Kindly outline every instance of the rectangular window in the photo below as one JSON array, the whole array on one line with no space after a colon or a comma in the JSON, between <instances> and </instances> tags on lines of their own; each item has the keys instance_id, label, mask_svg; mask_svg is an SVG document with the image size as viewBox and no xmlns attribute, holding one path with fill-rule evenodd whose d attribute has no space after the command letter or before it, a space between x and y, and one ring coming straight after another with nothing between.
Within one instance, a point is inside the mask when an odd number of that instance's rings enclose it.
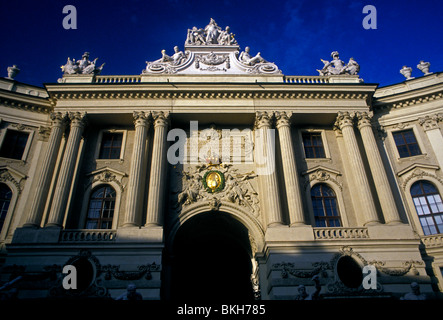
<instances>
[{"instance_id":1,"label":"rectangular window","mask_svg":"<svg viewBox=\"0 0 443 320\"><path fill-rule=\"evenodd\" d=\"M302 138L304 147L305 155L306 158L325 158L325 150L323 145L322 136L321 132L303 132L302 134Z\"/></svg>"},{"instance_id":2,"label":"rectangular window","mask_svg":"<svg viewBox=\"0 0 443 320\"><path fill-rule=\"evenodd\" d=\"M15 159L20 160L22 159L27 143L29 135L29 132L24 132L12 130L7 130L0 151L0 157Z\"/></svg>"},{"instance_id":3,"label":"rectangular window","mask_svg":"<svg viewBox=\"0 0 443 320\"><path fill-rule=\"evenodd\" d=\"M120 159L123 137L123 133L119 133L103 132L99 154L99 159Z\"/></svg>"},{"instance_id":4,"label":"rectangular window","mask_svg":"<svg viewBox=\"0 0 443 320\"><path fill-rule=\"evenodd\" d=\"M408 157L422 154L421 151L413 131L411 128L407 130L393 132L393 137L399 153L400 158Z\"/></svg>"}]
</instances>

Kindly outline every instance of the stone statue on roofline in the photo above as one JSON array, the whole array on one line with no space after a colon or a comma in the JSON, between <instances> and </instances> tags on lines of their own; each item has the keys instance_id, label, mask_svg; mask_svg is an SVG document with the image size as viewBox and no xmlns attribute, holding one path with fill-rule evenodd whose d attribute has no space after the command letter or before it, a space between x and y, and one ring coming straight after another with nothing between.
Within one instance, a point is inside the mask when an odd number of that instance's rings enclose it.
<instances>
[{"instance_id":1,"label":"stone statue on roofline","mask_svg":"<svg viewBox=\"0 0 443 320\"><path fill-rule=\"evenodd\" d=\"M91 74L96 75L100 74L103 68L104 63L99 67L96 66L96 61L97 63L98 58L96 58L92 61L89 60L89 52L85 52L82 56L82 59L76 61L75 59L71 60L68 56L67 62L65 65L61 66L61 68L64 74Z\"/></svg>"},{"instance_id":2,"label":"stone statue on roofline","mask_svg":"<svg viewBox=\"0 0 443 320\"><path fill-rule=\"evenodd\" d=\"M261 55L259 51L256 56L252 57L249 52L250 52L250 48L247 46L245 49L245 51L241 52L239 56L239 61L245 64L250 66L254 65L258 63L266 63L267 61L261 57Z\"/></svg>"},{"instance_id":3,"label":"stone statue on roofline","mask_svg":"<svg viewBox=\"0 0 443 320\"><path fill-rule=\"evenodd\" d=\"M339 52L335 51L331 53L332 60L330 61L320 59L324 65L321 70L317 69L320 76L337 75L345 74L352 75L357 75L360 69L359 65L352 57L346 65L339 57Z\"/></svg>"}]
</instances>

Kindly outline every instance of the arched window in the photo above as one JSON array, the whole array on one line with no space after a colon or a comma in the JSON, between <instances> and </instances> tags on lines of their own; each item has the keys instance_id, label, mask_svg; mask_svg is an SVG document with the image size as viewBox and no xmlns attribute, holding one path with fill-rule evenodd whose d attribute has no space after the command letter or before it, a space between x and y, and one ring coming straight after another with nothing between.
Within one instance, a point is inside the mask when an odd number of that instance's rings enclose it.
<instances>
[{"instance_id":1,"label":"arched window","mask_svg":"<svg viewBox=\"0 0 443 320\"><path fill-rule=\"evenodd\" d=\"M104 185L97 188L93 190L90 198L89 203L86 224L86 229L112 229L112 224L115 206L116 196L116 192L112 187L108 185Z\"/></svg>"},{"instance_id":2,"label":"arched window","mask_svg":"<svg viewBox=\"0 0 443 320\"><path fill-rule=\"evenodd\" d=\"M340 215L338 209L336 196L334 192L330 187L325 184L316 184L311 190L311 197L313 208L315 220L315 227L341 227L341 220Z\"/></svg>"},{"instance_id":3,"label":"arched window","mask_svg":"<svg viewBox=\"0 0 443 320\"><path fill-rule=\"evenodd\" d=\"M443 233L443 205L441 197L436 187L431 183L427 181L416 181L411 187L410 192L422 227L425 235Z\"/></svg>"},{"instance_id":4,"label":"arched window","mask_svg":"<svg viewBox=\"0 0 443 320\"><path fill-rule=\"evenodd\" d=\"M7 214L12 196L12 192L10 188L5 184L4 183L0 183L0 230L1 232Z\"/></svg>"}]
</instances>

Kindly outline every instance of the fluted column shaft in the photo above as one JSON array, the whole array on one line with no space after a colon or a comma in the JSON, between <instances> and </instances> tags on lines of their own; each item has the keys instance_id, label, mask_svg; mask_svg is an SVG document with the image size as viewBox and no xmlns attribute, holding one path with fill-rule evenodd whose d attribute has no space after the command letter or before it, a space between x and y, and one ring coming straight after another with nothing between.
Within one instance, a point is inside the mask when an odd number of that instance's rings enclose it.
<instances>
[{"instance_id":1,"label":"fluted column shaft","mask_svg":"<svg viewBox=\"0 0 443 320\"><path fill-rule=\"evenodd\" d=\"M299 184L298 174L292 141L290 120L291 114L287 114L286 112L276 112L275 114L277 122L276 124L279 134L280 146L282 157L282 161L288 206L289 218L291 226L301 225L305 224L301 194Z\"/></svg>"},{"instance_id":2,"label":"fluted column shaft","mask_svg":"<svg viewBox=\"0 0 443 320\"><path fill-rule=\"evenodd\" d=\"M342 132L344 142L351 167L352 177L355 182L355 192L353 192L353 197L358 197L361 203L361 209L365 220L364 224L379 223L379 221L373 199L371 195L370 187L356 139L353 124L354 113L353 115L348 112L339 112L336 123Z\"/></svg>"},{"instance_id":3,"label":"fluted column shaft","mask_svg":"<svg viewBox=\"0 0 443 320\"><path fill-rule=\"evenodd\" d=\"M145 155L146 151L146 141L151 115L149 112L146 113L142 111L133 113L135 129L135 133L131 164L129 176L129 180L127 190L126 211L124 227L139 226L141 220L142 196L144 192L144 184L143 173L147 163L147 159Z\"/></svg>"},{"instance_id":4,"label":"fluted column shaft","mask_svg":"<svg viewBox=\"0 0 443 320\"><path fill-rule=\"evenodd\" d=\"M148 199L146 225L147 227L154 226L163 226L163 213L166 177L167 161L166 157L167 151L167 129L169 125L169 113L160 111L161 112L153 112L154 126L154 138L152 154L151 168L149 188L149 195Z\"/></svg>"},{"instance_id":5,"label":"fluted column shaft","mask_svg":"<svg viewBox=\"0 0 443 320\"><path fill-rule=\"evenodd\" d=\"M74 112L70 112L68 115L71 122L70 128L71 128L68 139L55 190L51 208L48 221L46 226L62 226L63 221L69 194L71 187L77 157L79 152L79 148L84 128L85 127L86 113Z\"/></svg>"},{"instance_id":6,"label":"fluted column shaft","mask_svg":"<svg viewBox=\"0 0 443 320\"><path fill-rule=\"evenodd\" d=\"M390 223L401 222L401 220L397 209L392 191L389 182L377 145L372 128L371 121L372 115L366 112L357 113L358 123L358 127L360 131L371 171L380 203L386 223Z\"/></svg>"},{"instance_id":7,"label":"fluted column shaft","mask_svg":"<svg viewBox=\"0 0 443 320\"><path fill-rule=\"evenodd\" d=\"M52 127L48 142L48 146L42 161L43 165L37 177L37 181L35 187L36 191L32 201L28 217L24 226L29 227L36 227L40 226L42 216L54 170L65 126L66 119L66 115L59 112L49 114L52 121Z\"/></svg>"},{"instance_id":8,"label":"fluted column shaft","mask_svg":"<svg viewBox=\"0 0 443 320\"><path fill-rule=\"evenodd\" d=\"M263 193L262 201L264 201L268 227L283 224L283 220L280 202L279 195L275 164L275 135L273 135L271 131L272 115L265 112L256 112L256 116L255 127L256 131L255 154L255 159L257 166L257 172L260 177Z\"/></svg>"}]
</instances>

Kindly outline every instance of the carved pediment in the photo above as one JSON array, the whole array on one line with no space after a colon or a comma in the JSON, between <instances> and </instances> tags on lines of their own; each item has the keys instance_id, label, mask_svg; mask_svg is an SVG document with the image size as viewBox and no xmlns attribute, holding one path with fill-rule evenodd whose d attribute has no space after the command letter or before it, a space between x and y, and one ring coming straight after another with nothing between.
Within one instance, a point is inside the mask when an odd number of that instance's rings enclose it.
<instances>
[{"instance_id":1,"label":"carved pediment","mask_svg":"<svg viewBox=\"0 0 443 320\"><path fill-rule=\"evenodd\" d=\"M332 169L320 165L303 172L302 171L302 175L306 177L305 189L312 181L321 182L331 182L335 184L341 189L342 189L342 183L338 180L341 175L339 171Z\"/></svg>"},{"instance_id":2,"label":"carved pediment","mask_svg":"<svg viewBox=\"0 0 443 320\"><path fill-rule=\"evenodd\" d=\"M0 166L0 182L9 182L13 184L16 188L19 193L21 193L22 189L21 183L25 178L26 180L27 176L16 170L8 166Z\"/></svg>"},{"instance_id":3,"label":"carved pediment","mask_svg":"<svg viewBox=\"0 0 443 320\"><path fill-rule=\"evenodd\" d=\"M409 182L413 179L422 179L428 177L438 181L443 185L443 180L437 174L437 170L440 170L440 167L436 165L420 164L414 164L398 172L397 176L402 179L403 183L402 184L402 188L405 189Z\"/></svg>"},{"instance_id":4,"label":"carved pediment","mask_svg":"<svg viewBox=\"0 0 443 320\"><path fill-rule=\"evenodd\" d=\"M105 182L103 183L111 182L115 182L120 188L122 192L124 188L123 182L122 184L122 179L127 176L127 174L123 172L107 167L104 167L104 168L99 169L88 174L87 173L87 177L89 177L89 180L86 186L86 188L87 188L96 182Z\"/></svg>"}]
</instances>

